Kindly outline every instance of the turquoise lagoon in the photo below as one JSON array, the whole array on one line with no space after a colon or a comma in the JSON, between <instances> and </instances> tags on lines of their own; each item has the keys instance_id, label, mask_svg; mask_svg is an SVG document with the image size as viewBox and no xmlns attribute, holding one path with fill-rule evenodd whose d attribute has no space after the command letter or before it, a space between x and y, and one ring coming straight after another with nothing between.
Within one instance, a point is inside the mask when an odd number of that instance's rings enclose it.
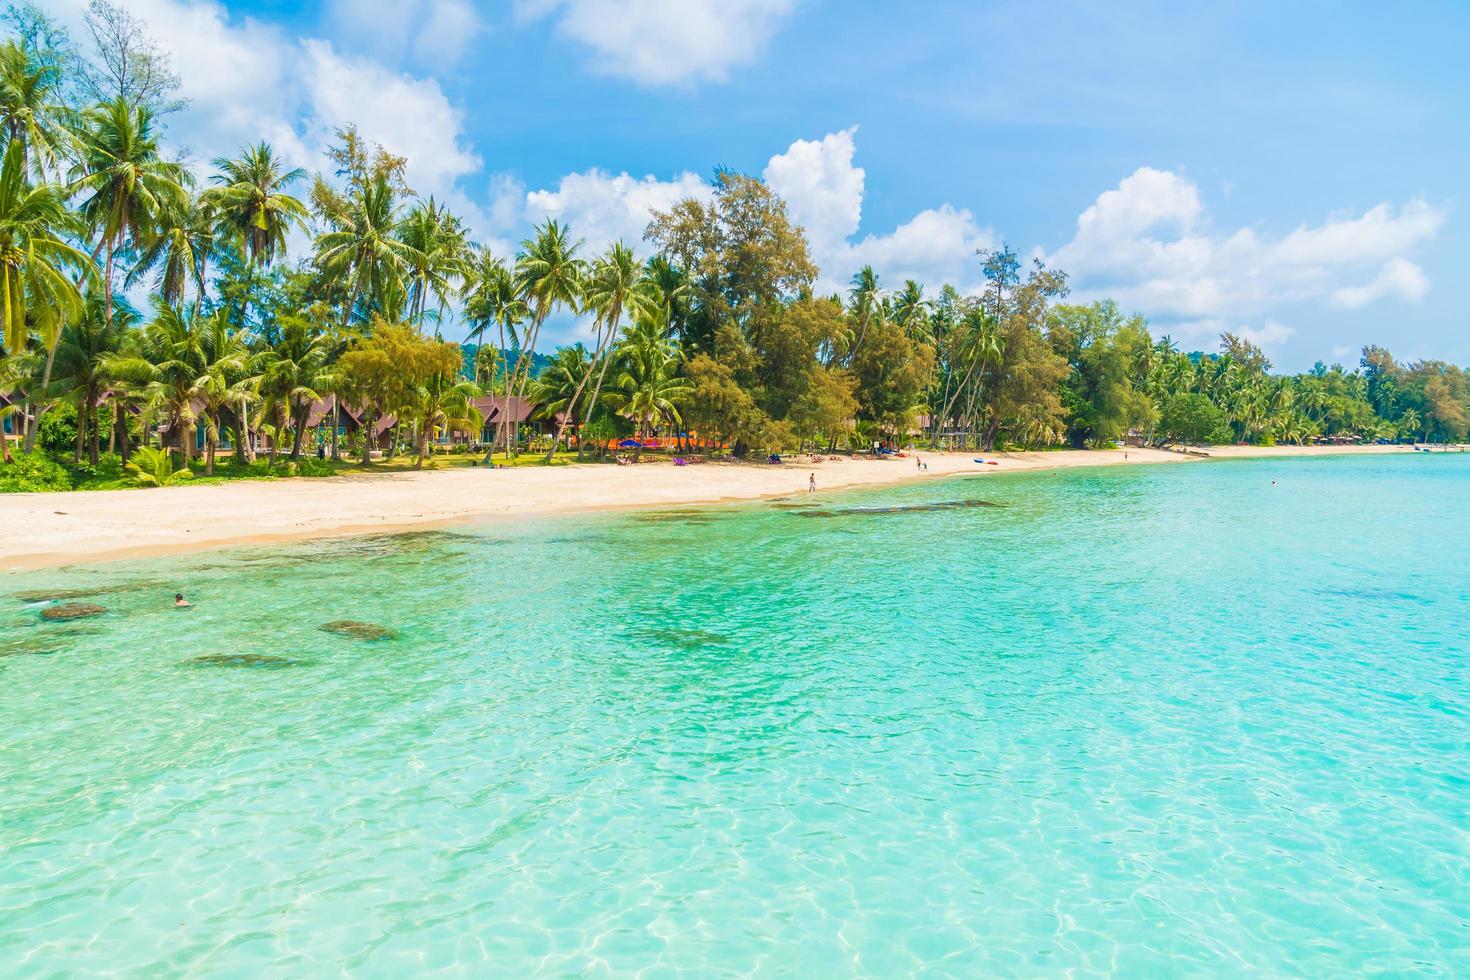
<instances>
[{"instance_id":1,"label":"turquoise lagoon","mask_svg":"<svg viewBox=\"0 0 1470 980\"><path fill-rule=\"evenodd\" d=\"M994 475L790 501L483 526L0 576L0 975L409 975L430 971L477 976L1342 975L1470 974L1470 456L1253 461ZM106 616L53 625L13 593L46 587L99 591ZM398 636L369 642L317 628L340 618L381 623ZM168 608L177 589L198 603L190 612Z\"/></svg>"}]
</instances>

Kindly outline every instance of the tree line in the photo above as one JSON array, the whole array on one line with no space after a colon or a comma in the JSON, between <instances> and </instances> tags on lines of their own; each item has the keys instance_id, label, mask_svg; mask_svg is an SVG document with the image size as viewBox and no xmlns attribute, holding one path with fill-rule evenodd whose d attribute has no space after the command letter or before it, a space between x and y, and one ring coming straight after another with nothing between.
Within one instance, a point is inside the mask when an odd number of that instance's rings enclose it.
<instances>
[{"instance_id":1,"label":"tree line","mask_svg":"<svg viewBox=\"0 0 1470 980\"><path fill-rule=\"evenodd\" d=\"M266 141L203 165L167 154L164 123L184 102L166 56L122 7L93 0L80 44L34 7L10 7L0 48L0 394L23 455L33 453L48 419L68 418L72 464L128 457L163 424L188 465L201 429L205 472L215 472L217 451L228 440L233 465L249 466L257 443L298 462L314 437L311 413L330 398L327 453L341 458L337 420L349 405L365 433L352 448L370 463L379 423L392 419L392 451L405 447L421 464L445 433L479 434L485 393L535 404L554 431L544 454L661 432L745 453L913 442L952 448L1100 446L1117 442L1304 442L1319 437L1462 440L1470 423L1470 382L1460 367L1431 360L1400 365L1384 348L1365 347L1359 364L1280 376L1257 345L1226 333L1217 352L1186 352L1110 302L1069 303L1067 274L1004 247L975 255L976 290L908 282L888 289L870 266L855 272L845 293L824 295L805 235L777 194L753 175L716 170L707 193L654 214L640 243L617 242L592 255L566 225L548 219L509 256L476 243L459 215L409 186L405 159L342 128L320 173L287 168ZM545 335L575 317L588 339L545 352ZM524 452L523 432L505 424L485 454Z\"/></svg>"}]
</instances>

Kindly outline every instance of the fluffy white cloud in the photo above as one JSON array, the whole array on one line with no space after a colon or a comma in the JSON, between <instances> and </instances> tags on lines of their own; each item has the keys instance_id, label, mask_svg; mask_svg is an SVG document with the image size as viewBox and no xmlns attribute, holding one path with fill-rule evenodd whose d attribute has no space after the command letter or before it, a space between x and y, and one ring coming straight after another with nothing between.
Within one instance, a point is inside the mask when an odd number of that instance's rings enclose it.
<instances>
[{"instance_id":1,"label":"fluffy white cloud","mask_svg":"<svg viewBox=\"0 0 1470 980\"><path fill-rule=\"evenodd\" d=\"M911 277L936 290L944 282L967 287L977 276L976 250L994 245L994 235L979 226L970 211L947 204L925 210L887 234L870 234L858 241L851 240L860 225L866 171L854 165L856 126L813 140L796 140L785 152L773 156L762 174L768 185L786 201L794 220L806 229L813 255L823 273L817 288L824 293L844 290L848 276L866 263L873 266L886 286L894 286Z\"/></svg>"},{"instance_id":2,"label":"fluffy white cloud","mask_svg":"<svg viewBox=\"0 0 1470 980\"><path fill-rule=\"evenodd\" d=\"M1429 286L1421 270L1401 255L1432 237L1445 219L1442 211L1416 199L1397 209L1383 203L1359 215L1338 215L1317 226L1301 226L1278 239L1244 228L1222 234L1211 230L1196 187L1188 179L1168 171L1141 167L1080 214L1074 238L1048 259L1071 274L1077 298L1112 297L1126 307L1141 310L1165 323L1214 322L1259 316L1284 303L1332 299L1342 305L1358 305L1388 294L1418 299ZM1287 338L1286 328L1269 324L1255 331L1277 343ZM1345 285L1376 266L1383 270L1367 287Z\"/></svg>"},{"instance_id":3,"label":"fluffy white cloud","mask_svg":"<svg viewBox=\"0 0 1470 980\"><path fill-rule=\"evenodd\" d=\"M1428 277L1418 265L1405 259L1395 258L1386 263L1376 277L1366 284L1339 288L1333 294L1333 304L1347 308L1359 308L1384 297L1397 296L1410 302L1421 302L1429 287Z\"/></svg>"},{"instance_id":4,"label":"fluffy white cloud","mask_svg":"<svg viewBox=\"0 0 1470 980\"><path fill-rule=\"evenodd\" d=\"M797 0L518 0L517 9L523 17L554 16L557 32L591 48L593 70L653 85L724 79L731 67L751 61L795 6Z\"/></svg>"},{"instance_id":5,"label":"fluffy white cloud","mask_svg":"<svg viewBox=\"0 0 1470 980\"><path fill-rule=\"evenodd\" d=\"M330 0L327 16L333 35L384 58L396 60L410 58L422 66L456 63L481 29L480 18L468 0Z\"/></svg>"},{"instance_id":6,"label":"fluffy white cloud","mask_svg":"<svg viewBox=\"0 0 1470 980\"><path fill-rule=\"evenodd\" d=\"M654 211L666 210L679 200L690 197L709 197L709 185L695 173L684 172L667 181L650 176L636 178L626 173L613 175L593 169L582 173L572 173L561 178L556 188L534 190L524 194L523 222L528 225L551 217L569 225L574 236L584 242L583 255L595 255L615 241L624 241L641 254L648 254L642 237Z\"/></svg>"},{"instance_id":7,"label":"fluffy white cloud","mask_svg":"<svg viewBox=\"0 0 1470 980\"><path fill-rule=\"evenodd\" d=\"M1243 338L1259 346L1266 347L1276 346L1285 342L1294 335L1295 330L1272 319L1267 318L1261 327L1243 326L1237 331Z\"/></svg>"},{"instance_id":8,"label":"fluffy white cloud","mask_svg":"<svg viewBox=\"0 0 1470 980\"><path fill-rule=\"evenodd\" d=\"M324 167L322 155L338 127L355 122L365 136L406 157L409 182L418 189L473 206L458 189L456 181L480 167L479 157L466 145L460 112L451 104L436 81L397 72L370 58L345 56L327 40L286 36L278 27L255 19L232 17L227 7L215 0L129 0L128 9L170 55L190 106L168 120L169 136L188 148L195 168L207 169L211 157L235 154L242 146L265 138L289 164L315 169ZM80 28L78 8L59 0L49 4L75 30ZM460 0L423 1L421 8L453 6Z\"/></svg>"},{"instance_id":9,"label":"fluffy white cloud","mask_svg":"<svg viewBox=\"0 0 1470 980\"><path fill-rule=\"evenodd\" d=\"M371 60L343 57L326 41L308 40L302 42L303 61L300 70L312 119L309 128L319 145L326 146L336 128L355 122L363 136L407 157L407 179L417 190L444 192L460 177L479 169L480 159L462 144L462 121L460 112L449 102L436 81L398 74ZM365 93L371 93L370 103L365 102Z\"/></svg>"},{"instance_id":10,"label":"fluffy white cloud","mask_svg":"<svg viewBox=\"0 0 1470 980\"><path fill-rule=\"evenodd\" d=\"M856 126L817 140L797 140L783 153L771 157L763 173L765 182L787 202L791 212L804 229L816 255L830 254L859 228L866 171L854 165Z\"/></svg>"}]
</instances>

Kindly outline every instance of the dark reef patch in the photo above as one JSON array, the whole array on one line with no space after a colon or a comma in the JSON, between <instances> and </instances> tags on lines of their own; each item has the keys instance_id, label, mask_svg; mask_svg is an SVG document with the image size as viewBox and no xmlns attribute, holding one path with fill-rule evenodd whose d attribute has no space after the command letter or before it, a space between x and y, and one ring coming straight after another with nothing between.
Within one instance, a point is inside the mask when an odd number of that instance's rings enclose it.
<instances>
[{"instance_id":1,"label":"dark reef patch","mask_svg":"<svg viewBox=\"0 0 1470 980\"><path fill-rule=\"evenodd\" d=\"M103 615L108 611L105 607L88 603L72 602L46 608L41 613L41 618L48 621L65 621Z\"/></svg>"},{"instance_id":2,"label":"dark reef patch","mask_svg":"<svg viewBox=\"0 0 1470 980\"><path fill-rule=\"evenodd\" d=\"M1006 505L984 500L959 500L897 505L854 507L837 509L823 508L808 510L799 510L795 512L798 516L827 518L850 516L879 516L897 514L930 512L977 508L998 508Z\"/></svg>"},{"instance_id":3,"label":"dark reef patch","mask_svg":"<svg viewBox=\"0 0 1470 980\"><path fill-rule=\"evenodd\" d=\"M211 654L192 658L183 662L184 666L249 668L258 669L279 669L300 666L306 662L288 658L258 654Z\"/></svg>"},{"instance_id":4,"label":"dark reef patch","mask_svg":"<svg viewBox=\"0 0 1470 980\"><path fill-rule=\"evenodd\" d=\"M323 631L357 639L371 641L397 638L399 634L392 629L375 624L350 620L340 620L323 624L317 628Z\"/></svg>"}]
</instances>

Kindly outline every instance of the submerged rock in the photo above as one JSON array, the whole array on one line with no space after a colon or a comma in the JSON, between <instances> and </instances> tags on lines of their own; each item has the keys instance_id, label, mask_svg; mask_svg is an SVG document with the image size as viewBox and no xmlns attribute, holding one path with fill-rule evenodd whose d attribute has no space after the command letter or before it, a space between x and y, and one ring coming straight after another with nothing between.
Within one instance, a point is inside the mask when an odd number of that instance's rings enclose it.
<instances>
[{"instance_id":1,"label":"submerged rock","mask_svg":"<svg viewBox=\"0 0 1470 980\"><path fill-rule=\"evenodd\" d=\"M857 507L838 509L820 509L793 511L800 516L807 517L868 516L926 512L983 507L1002 507L1006 505L984 500L959 500L885 506Z\"/></svg>"},{"instance_id":2,"label":"submerged rock","mask_svg":"<svg viewBox=\"0 0 1470 980\"><path fill-rule=\"evenodd\" d=\"M72 602L50 607L43 610L41 614L42 618L49 621L64 621L102 615L108 611L105 607L88 603Z\"/></svg>"},{"instance_id":3,"label":"submerged rock","mask_svg":"<svg viewBox=\"0 0 1470 980\"><path fill-rule=\"evenodd\" d=\"M50 631L45 631L47 635L39 636L30 636L0 641L0 658L30 655L49 655L60 651L64 647Z\"/></svg>"},{"instance_id":4,"label":"submerged rock","mask_svg":"<svg viewBox=\"0 0 1470 980\"><path fill-rule=\"evenodd\" d=\"M358 639L371 641L396 638L399 634L392 629L375 624L350 620L338 620L318 626L320 630Z\"/></svg>"},{"instance_id":5,"label":"submerged rock","mask_svg":"<svg viewBox=\"0 0 1470 980\"><path fill-rule=\"evenodd\" d=\"M100 594L103 590L95 588L76 588L72 589L44 589L30 590L14 593L12 597L17 600L26 603L71 600L89 597Z\"/></svg>"},{"instance_id":6,"label":"submerged rock","mask_svg":"<svg viewBox=\"0 0 1470 980\"><path fill-rule=\"evenodd\" d=\"M153 590L164 592L171 596L175 590L167 583L151 580L129 582L76 588L37 589L20 591L12 594L12 598L24 603L30 603L52 601L65 601L98 596Z\"/></svg>"},{"instance_id":7,"label":"submerged rock","mask_svg":"<svg viewBox=\"0 0 1470 980\"><path fill-rule=\"evenodd\" d=\"M268 655L254 654L212 654L193 658L184 662L185 665L219 667L233 667L271 669L277 669L302 665L302 661Z\"/></svg>"}]
</instances>

